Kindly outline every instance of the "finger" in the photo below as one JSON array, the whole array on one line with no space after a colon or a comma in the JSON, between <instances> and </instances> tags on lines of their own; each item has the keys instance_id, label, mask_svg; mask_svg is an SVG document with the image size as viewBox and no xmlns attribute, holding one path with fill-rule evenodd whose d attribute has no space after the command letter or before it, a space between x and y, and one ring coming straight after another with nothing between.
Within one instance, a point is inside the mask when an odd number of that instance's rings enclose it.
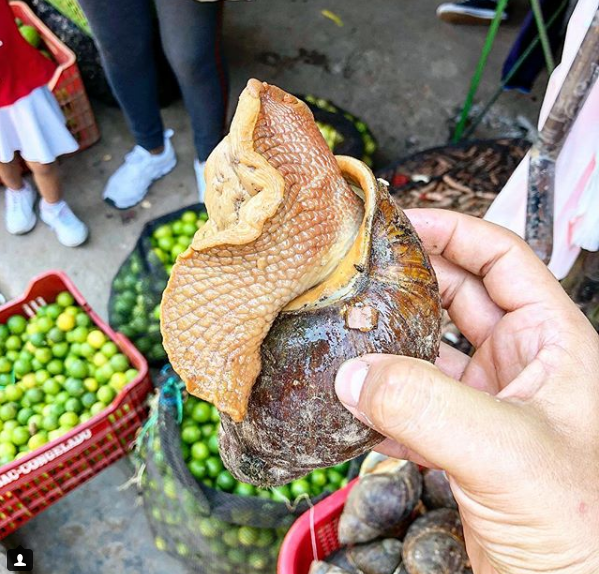
<instances>
[{"instance_id":1,"label":"finger","mask_svg":"<svg viewBox=\"0 0 599 574\"><path fill-rule=\"evenodd\" d=\"M443 342L441 342L438 359L437 357L435 364L440 370L448 376L457 380L461 379L464 372L470 361L470 357L458 350Z\"/></svg>"},{"instance_id":2,"label":"finger","mask_svg":"<svg viewBox=\"0 0 599 574\"><path fill-rule=\"evenodd\" d=\"M523 240L511 232L497 225L472 217L450 211L430 209L417 209L405 211L421 238L427 252L433 255L440 255L465 270L483 279L484 284L492 300L501 308L507 311L512 311L525 306L538 303L550 304L553 299L561 303L569 298L550 272Z\"/></svg>"},{"instance_id":3,"label":"finger","mask_svg":"<svg viewBox=\"0 0 599 574\"><path fill-rule=\"evenodd\" d=\"M490 297L481 279L440 256L431 256L431 260L437 276L442 300L443 308L447 310L451 318L458 328L471 343L478 348L490 336L499 320L506 314Z\"/></svg>"},{"instance_id":4,"label":"finger","mask_svg":"<svg viewBox=\"0 0 599 574\"><path fill-rule=\"evenodd\" d=\"M372 427L437 467L444 469L459 480L468 482L482 478L496 467L498 452L502 457L502 468L516 469L521 462L516 459L520 452L516 442L528 440L531 434L519 405L502 401L458 382L444 374L430 363L410 358L385 355L367 355L359 359L354 359L345 363L338 372L336 386L338 397L350 412L358 415ZM515 460L509 465L511 455Z\"/></svg>"}]
</instances>

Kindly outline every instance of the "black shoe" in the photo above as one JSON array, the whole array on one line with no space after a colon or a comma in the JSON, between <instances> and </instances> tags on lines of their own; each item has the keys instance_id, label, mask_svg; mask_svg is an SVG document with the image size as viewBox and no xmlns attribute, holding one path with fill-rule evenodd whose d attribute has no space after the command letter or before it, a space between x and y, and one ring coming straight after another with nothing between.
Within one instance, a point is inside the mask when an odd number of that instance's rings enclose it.
<instances>
[{"instance_id":1,"label":"black shoe","mask_svg":"<svg viewBox=\"0 0 599 574\"><path fill-rule=\"evenodd\" d=\"M492 0L466 0L462 2L441 4L437 9L437 16L442 20L454 24L478 25L490 23L495 16L497 9L497 2ZM501 20L505 22L508 18L508 14L506 10L502 15Z\"/></svg>"}]
</instances>

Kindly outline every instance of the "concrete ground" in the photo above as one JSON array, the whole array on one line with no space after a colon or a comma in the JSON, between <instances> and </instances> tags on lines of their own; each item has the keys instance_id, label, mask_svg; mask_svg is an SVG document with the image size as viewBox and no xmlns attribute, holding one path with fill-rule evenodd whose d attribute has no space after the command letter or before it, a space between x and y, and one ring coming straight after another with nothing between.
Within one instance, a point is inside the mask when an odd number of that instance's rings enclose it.
<instances>
[{"instance_id":1,"label":"concrete ground","mask_svg":"<svg viewBox=\"0 0 599 574\"><path fill-rule=\"evenodd\" d=\"M258 77L297 93L309 93L328 98L365 119L379 140L383 162L398 159L407 153L448 141L449 123L463 101L485 37L486 29L457 27L439 22L435 17L436 0L261 0L227 3L225 36L231 72L233 103L249 77ZM133 246L145 221L196 201L190 130L183 106L179 102L164 110L165 124L174 129L179 163L174 172L153 186L145 204L127 212L116 212L100 201L103 184L133 143L118 110L94 105L103 136L96 146L63 162L65 197L91 227L91 239L84 247L75 250L61 247L42 223L26 237L10 237L0 225L0 292L10 298L22 293L31 277L50 269L65 270L100 314L105 317L111 278ZM19 543L34 550L37 574L55 574L121 572L160 574L185 571L181 565L154 549L148 525L133 489L119 490L132 474L127 461L121 461L46 511L4 542L10 547ZM483 137L518 133L514 128L519 115L535 124L546 78L541 77L534 95L505 94L494 108L490 119L477 134ZM484 102L497 86L503 60L516 34L521 14L517 13L513 24L502 26L477 99ZM321 14L326 9L335 13L344 21L342 28Z\"/></svg>"}]
</instances>

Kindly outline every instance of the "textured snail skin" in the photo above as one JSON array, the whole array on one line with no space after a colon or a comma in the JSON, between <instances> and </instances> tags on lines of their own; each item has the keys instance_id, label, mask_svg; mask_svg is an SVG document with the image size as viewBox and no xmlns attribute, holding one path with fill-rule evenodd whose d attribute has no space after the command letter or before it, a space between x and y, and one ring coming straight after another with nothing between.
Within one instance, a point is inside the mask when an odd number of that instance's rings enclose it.
<instances>
[{"instance_id":1,"label":"textured snail skin","mask_svg":"<svg viewBox=\"0 0 599 574\"><path fill-rule=\"evenodd\" d=\"M169 359L191 393L215 404L221 412L220 452L226 467L239 480L261 486L282 485L315 469L347 461L381 442L382 436L358 421L339 403L334 390L335 374L344 361L367 353L392 353L433 361L437 357L440 337L441 305L436 277L418 237L406 216L392 202L386 188L361 161L331 155L306 105L277 88L252 80L242 95L229 136L216 148L207 164L207 207L210 219L175 265L162 301L162 330Z\"/></svg>"}]
</instances>

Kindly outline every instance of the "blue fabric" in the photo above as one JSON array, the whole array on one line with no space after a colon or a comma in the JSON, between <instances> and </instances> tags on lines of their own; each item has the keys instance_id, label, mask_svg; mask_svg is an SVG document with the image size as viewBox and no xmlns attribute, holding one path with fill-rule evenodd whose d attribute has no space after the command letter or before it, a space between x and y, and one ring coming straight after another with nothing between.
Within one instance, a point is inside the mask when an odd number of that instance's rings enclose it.
<instances>
[{"instance_id":1,"label":"blue fabric","mask_svg":"<svg viewBox=\"0 0 599 574\"><path fill-rule=\"evenodd\" d=\"M155 11L152 0L80 0L81 5L89 21L101 54L104 67L114 93L126 117L128 124L137 144L149 150L162 147L164 128L159 108L155 55L155 14L157 14L161 40L166 55L179 83L187 110L190 116L198 159L204 162L222 137L226 115L228 80L222 49L222 2L201 3L190 0L155 0Z\"/></svg>"}]
</instances>

